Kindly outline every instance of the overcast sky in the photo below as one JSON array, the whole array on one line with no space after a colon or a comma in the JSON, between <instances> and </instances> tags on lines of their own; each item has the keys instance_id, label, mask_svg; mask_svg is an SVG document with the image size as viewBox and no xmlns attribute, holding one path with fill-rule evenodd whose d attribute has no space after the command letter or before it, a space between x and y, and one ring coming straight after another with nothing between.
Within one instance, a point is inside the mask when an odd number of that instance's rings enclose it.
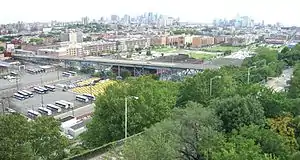
<instances>
[{"instance_id":1,"label":"overcast sky","mask_svg":"<svg viewBox=\"0 0 300 160\"><path fill-rule=\"evenodd\" d=\"M54 20L65 21L80 20L82 16L87 16L93 19L98 19L102 16L108 17L109 15L114 14L122 15L126 13L133 15L142 14L145 12L155 12L175 17L179 17L184 21L202 22L209 23L215 18L235 18L238 12L241 16L246 15L251 17L258 21L265 20L265 23L273 23L280 22L287 25L300 25L300 8L299 10L300 1L294 0L213 0L135 0L1 0L1 12L0 23L8 23L20 21L28 22L39 21L47 21Z\"/></svg>"}]
</instances>

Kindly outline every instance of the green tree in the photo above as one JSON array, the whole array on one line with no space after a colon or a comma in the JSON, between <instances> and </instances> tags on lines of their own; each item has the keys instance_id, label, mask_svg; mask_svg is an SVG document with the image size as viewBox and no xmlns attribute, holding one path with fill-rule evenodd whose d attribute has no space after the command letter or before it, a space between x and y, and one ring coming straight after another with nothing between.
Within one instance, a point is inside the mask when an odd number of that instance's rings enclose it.
<instances>
[{"instance_id":1,"label":"green tree","mask_svg":"<svg viewBox=\"0 0 300 160\"><path fill-rule=\"evenodd\" d=\"M38 44L42 44L43 43L43 39L41 38L31 38L29 42L30 43Z\"/></svg>"},{"instance_id":2,"label":"green tree","mask_svg":"<svg viewBox=\"0 0 300 160\"><path fill-rule=\"evenodd\" d=\"M288 98L287 97L285 93L277 92L274 91L274 90L266 88L265 88L259 92L258 100L259 100L262 105L264 109L265 116L268 118L273 118L278 117L284 115L286 111L290 111L291 105L292 105L292 101Z\"/></svg>"},{"instance_id":3,"label":"green tree","mask_svg":"<svg viewBox=\"0 0 300 160\"><path fill-rule=\"evenodd\" d=\"M181 86L179 91L179 95L177 101L177 106L183 106L189 101L191 101L199 103L205 105L207 105L211 99L225 95L230 94L235 92L236 83L233 77L225 70L227 69L222 69L218 71L207 70L192 77L188 78L187 77ZM210 80L217 76L221 76L220 78L216 78L214 79L211 87L212 87L212 96L210 96Z\"/></svg>"},{"instance_id":4,"label":"green tree","mask_svg":"<svg viewBox=\"0 0 300 160\"><path fill-rule=\"evenodd\" d=\"M293 76L291 79L289 88L288 93L289 97L294 98L300 98L299 96L300 94L300 63L298 63L295 67L294 69Z\"/></svg>"},{"instance_id":5,"label":"green tree","mask_svg":"<svg viewBox=\"0 0 300 160\"><path fill-rule=\"evenodd\" d=\"M264 153L275 155L277 157L283 160L289 160L292 152L291 148L289 148L288 141L283 137L272 131L268 129L261 128L260 126L254 125L249 125L251 126L246 126L240 129L238 133L240 135L248 139L253 139L257 145L259 145Z\"/></svg>"},{"instance_id":6,"label":"green tree","mask_svg":"<svg viewBox=\"0 0 300 160\"><path fill-rule=\"evenodd\" d=\"M5 49L5 47L1 46L0 47L0 52L4 51Z\"/></svg>"},{"instance_id":7,"label":"green tree","mask_svg":"<svg viewBox=\"0 0 300 160\"><path fill-rule=\"evenodd\" d=\"M242 97L238 95L235 95L237 96L221 99L217 99L213 101L210 105L210 107L215 108L217 113L217 114L223 122L223 128L228 132L232 131L233 129L237 129L245 125L255 124L262 125L265 123L264 111L262 106L258 100L251 96Z\"/></svg>"},{"instance_id":8,"label":"green tree","mask_svg":"<svg viewBox=\"0 0 300 160\"><path fill-rule=\"evenodd\" d=\"M291 115L287 115L285 116L274 118L268 119L267 122L268 125L272 131L277 133L282 136L286 138L288 142L290 148L294 148L295 149L299 147L299 146L296 139L296 135L297 131L294 125L295 125L295 122L292 116Z\"/></svg>"},{"instance_id":9,"label":"green tree","mask_svg":"<svg viewBox=\"0 0 300 160\"><path fill-rule=\"evenodd\" d=\"M288 52L289 51L291 50L286 46L281 50L282 55L283 54L284 54Z\"/></svg>"},{"instance_id":10,"label":"green tree","mask_svg":"<svg viewBox=\"0 0 300 160\"><path fill-rule=\"evenodd\" d=\"M292 155L292 156L291 160L299 160L300 158L300 152L299 151L295 153Z\"/></svg>"},{"instance_id":11,"label":"green tree","mask_svg":"<svg viewBox=\"0 0 300 160\"><path fill-rule=\"evenodd\" d=\"M125 79L131 76L131 72L130 71L126 69L122 69L120 75L121 73L121 77L124 79Z\"/></svg>"},{"instance_id":12,"label":"green tree","mask_svg":"<svg viewBox=\"0 0 300 160\"><path fill-rule=\"evenodd\" d=\"M224 143L225 140L223 135L217 132L221 126L221 122L211 108L204 108L200 105L189 101L184 108L175 109L170 118L153 126L145 131L145 134L139 137L137 141L134 139L127 143L126 143L124 155L125 159L157 160L172 159L203 159L210 156L210 152L214 150Z\"/></svg>"},{"instance_id":13,"label":"green tree","mask_svg":"<svg viewBox=\"0 0 300 160\"><path fill-rule=\"evenodd\" d=\"M66 138L61 135L59 127L59 122L57 121L52 117L41 117L31 122L31 141L32 146L34 153L43 159L50 160L59 160L65 158L66 155L64 149L68 146L68 142Z\"/></svg>"},{"instance_id":14,"label":"green tree","mask_svg":"<svg viewBox=\"0 0 300 160\"><path fill-rule=\"evenodd\" d=\"M34 155L32 151L31 145L28 142L30 135L30 125L25 118L19 115L10 115L8 116L0 116L0 148L0 159L9 159L13 160L26 159L30 160L34 159Z\"/></svg>"},{"instance_id":15,"label":"green tree","mask_svg":"<svg viewBox=\"0 0 300 160\"><path fill-rule=\"evenodd\" d=\"M28 122L27 119L20 115L6 115L0 116L0 143L0 159L5 159L18 160L22 159L35 160L39 159L52 160L59 160L65 158L65 149L68 143L66 138L62 136L59 130L59 123L52 117L42 117L37 119L33 121Z\"/></svg>"},{"instance_id":16,"label":"green tree","mask_svg":"<svg viewBox=\"0 0 300 160\"><path fill-rule=\"evenodd\" d=\"M250 139L247 139L241 136L234 136L228 139L230 140L227 142L222 146L220 146L220 150L215 150L217 151L212 152L212 159L217 160L242 160L240 159L249 160L274 160L277 158L274 158L270 155L264 154L260 147L258 147L260 146L255 144L254 140Z\"/></svg>"},{"instance_id":17,"label":"green tree","mask_svg":"<svg viewBox=\"0 0 300 160\"><path fill-rule=\"evenodd\" d=\"M298 43L295 47L286 52L286 49L281 50L284 52L281 52L278 56L279 59L284 61L290 66L292 66L296 64L296 62L300 60L300 46Z\"/></svg>"},{"instance_id":18,"label":"green tree","mask_svg":"<svg viewBox=\"0 0 300 160\"><path fill-rule=\"evenodd\" d=\"M124 155L125 159L130 160L173 160L180 156L179 152L176 150L179 148L177 143L175 142L178 142L178 138L176 134L175 135L174 130L177 130L172 121L163 121L159 123L154 125L150 128L146 130L144 134L139 137L138 137L126 142L124 148Z\"/></svg>"},{"instance_id":19,"label":"green tree","mask_svg":"<svg viewBox=\"0 0 300 160\"><path fill-rule=\"evenodd\" d=\"M124 100L126 96L128 98L128 135L132 135L140 132L154 124L170 116L172 109L175 105L178 87L178 83L163 81L157 81L149 77L141 77L136 79L129 79L125 81L121 81L112 85L106 89L106 93L97 97L96 105L94 115L92 121L88 126L88 130L84 136L83 136L88 146L99 146L108 142L124 138ZM139 99L130 98L132 96L138 96Z\"/></svg>"},{"instance_id":20,"label":"green tree","mask_svg":"<svg viewBox=\"0 0 300 160\"><path fill-rule=\"evenodd\" d=\"M230 50L226 50L224 53L225 56L230 55L231 55L232 51Z\"/></svg>"}]
</instances>

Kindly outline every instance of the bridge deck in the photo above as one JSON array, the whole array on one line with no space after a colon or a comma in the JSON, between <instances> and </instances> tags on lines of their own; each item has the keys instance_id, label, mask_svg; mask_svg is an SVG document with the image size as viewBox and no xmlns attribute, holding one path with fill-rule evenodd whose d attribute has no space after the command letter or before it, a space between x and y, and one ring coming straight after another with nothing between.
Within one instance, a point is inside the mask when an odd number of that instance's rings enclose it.
<instances>
[{"instance_id":1,"label":"bridge deck","mask_svg":"<svg viewBox=\"0 0 300 160\"><path fill-rule=\"evenodd\" d=\"M58 60L68 61L87 62L91 62L104 64L115 65L133 67L140 67L138 66L145 67L151 67L164 68L183 69L194 69L198 70L207 69L219 68L221 66L210 64L198 64L178 63L156 62L143 61L125 60L119 60L107 59L100 57L83 57L85 58L77 57L59 57L47 56L27 55L16 55L16 54L12 57L23 59L39 59Z\"/></svg>"}]
</instances>

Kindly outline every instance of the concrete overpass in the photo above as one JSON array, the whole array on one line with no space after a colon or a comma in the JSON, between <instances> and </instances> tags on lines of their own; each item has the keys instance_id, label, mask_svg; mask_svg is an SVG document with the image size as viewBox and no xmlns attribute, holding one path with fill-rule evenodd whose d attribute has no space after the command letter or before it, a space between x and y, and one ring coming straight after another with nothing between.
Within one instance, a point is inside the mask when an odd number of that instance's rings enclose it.
<instances>
[{"instance_id":1,"label":"concrete overpass","mask_svg":"<svg viewBox=\"0 0 300 160\"><path fill-rule=\"evenodd\" d=\"M220 65L212 64L200 64L182 63L178 63L158 62L141 61L127 60L120 60L108 59L100 57L91 57L93 56L85 57L60 57L46 56L32 55L28 55L14 54L13 57L18 59L22 59L26 60L26 59L47 60L56 60L68 62L68 61L83 62L89 62L101 64L106 65L110 65L126 67L134 67L149 68L158 69L162 68L179 69L187 70L190 69L198 70L211 69L216 69L220 67Z\"/></svg>"}]
</instances>

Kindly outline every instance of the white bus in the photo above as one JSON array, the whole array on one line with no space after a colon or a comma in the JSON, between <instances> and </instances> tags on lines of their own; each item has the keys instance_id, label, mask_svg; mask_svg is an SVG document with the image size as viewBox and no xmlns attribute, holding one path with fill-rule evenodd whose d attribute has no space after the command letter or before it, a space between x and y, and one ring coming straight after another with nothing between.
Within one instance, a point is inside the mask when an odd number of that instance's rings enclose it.
<instances>
[{"instance_id":1,"label":"white bus","mask_svg":"<svg viewBox=\"0 0 300 160\"><path fill-rule=\"evenodd\" d=\"M96 100L95 96L94 96L90 94L83 94L83 96L87 97L89 100L94 101Z\"/></svg>"},{"instance_id":2,"label":"white bus","mask_svg":"<svg viewBox=\"0 0 300 160\"><path fill-rule=\"evenodd\" d=\"M42 114L43 115L47 115L48 116L52 115L52 111L49 109L43 107L39 107L38 110L38 112Z\"/></svg>"},{"instance_id":3,"label":"white bus","mask_svg":"<svg viewBox=\"0 0 300 160\"><path fill-rule=\"evenodd\" d=\"M69 105L66 103L60 101L56 101L55 104L56 106L67 109L69 108Z\"/></svg>"},{"instance_id":4,"label":"white bus","mask_svg":"<svg viewBox=\"0 0 300 160\"><path fill-rule=\"evenodd\" d=\"M73 76L75 76L77 73L73 71L69 71L66 73L69 73Z\"/></svg>"},{"instance_id":5,"label":"white bus","mask_svg":"<svg viewBox=\"0 0 300 160\"><path fill-rule=\"evenodd\" d=\"M16 94L15 92L14 97L19 100L24 100L26 98L24 96L17 93Z\"/></svg>"},{"instance_id":6,"label":"white bus","mask_svg":"<svg viewBox=\"0 0 300 160\"><path fill-rule=\"evenodd\" d=\"M24 98L29 98L30 96L26 93L22 91L18 91L17 93L24 96Z\"/></svg>"},{"instance_id":7,"label":"white bus","mask_svg":"<svg viewBox=\"0 0 300 160\"><path fill-rule=\"evenodd\" d=\"M46 92L44 90L38 87L34 87L34 90L36 93L43 94Z\"/></svg>"},{"instance_id":8,"label":"white bus","mask_svg":"<svg viewBox=\"0 0 300 160\"><path fill-rule=\"evenodd\" d=\"M19 74L15 72L11 72L10 75L15 76L17 76Z\"/></svg>"},{"instance_id":9,"label":"white bus","mask_svg":"<svg viewBox=\"0 0 300 160\"><path fill-rule=\"evenodd\" d=\"M42 115L38 112L32 110L28 110L27 115L29 117L33 119L37 118L38 117Z\"/></svg>"},{"instance_id":10,"label":"white bus","mask_svg":"<svg viewBox=\"0 0 300 160\"><path fill-rule=\"evenodd\" d=\"M70 77L72 74L67 72L63 72L62 75L66 77Z\"/></svg>"},{"instance_id":11,"label":"white bus","mask_svg":"<svg viewBox=\"0 0 300 160\"><path fill-rule=\"evenodd\" d=\"M44 87L49 90L53 92L55 91L55 87L51 85L45 85Z\"/></svg>"},{"instance_id":12,"label":"white bus","mask_svg":"<svg viewBox=\"0 0 300 160\"><path fill-rule=\"evenodd\" d=\"M42 91L43 89L46 94L49 90L47 88L39 86L38 88L42 89Z\"/></svg>"},{"instance_id":13,"label":"white bus","mask_svg":"<svg viewBox=\"0 0 300 160\"><path fill-rule=\"evenodd\" d=\"M59 113L63 110L61 108L55 105L51 104L47 104L46 107L47 109L52 110L50 111L57 113Z\"/></svg>"},{"instance_id":14,"label":"white bus","mask_svg":"<svg viewBox=\"0 0 300 160\"><path fill-rule=\"evenodd\" d=\"M25 90L22 90L23 92L28 94L30 96L28 97L33 97L33 93L29 91Z\"/></svg>"},{"instance_id":15,"label":"white bus","mask_svg":"<svg viewBox=\"0 0 300 160\"><path fill-rule=\"evenodd\" d=\"M74 108L74 103L63 100L59 100L63 103L69 104L68 105L69 108Z\"/></svg>"},{"instance_id":16,"label":"white bus","mask_svg":"<svg viewBox=\"0 0 300 160\"><path fill-rule=\"evenodd\" d=\"M81 102L88 102L89 101L88 97L79 95L76 96L76 100L77 100Z\"/></svg>"}]
</instances>

